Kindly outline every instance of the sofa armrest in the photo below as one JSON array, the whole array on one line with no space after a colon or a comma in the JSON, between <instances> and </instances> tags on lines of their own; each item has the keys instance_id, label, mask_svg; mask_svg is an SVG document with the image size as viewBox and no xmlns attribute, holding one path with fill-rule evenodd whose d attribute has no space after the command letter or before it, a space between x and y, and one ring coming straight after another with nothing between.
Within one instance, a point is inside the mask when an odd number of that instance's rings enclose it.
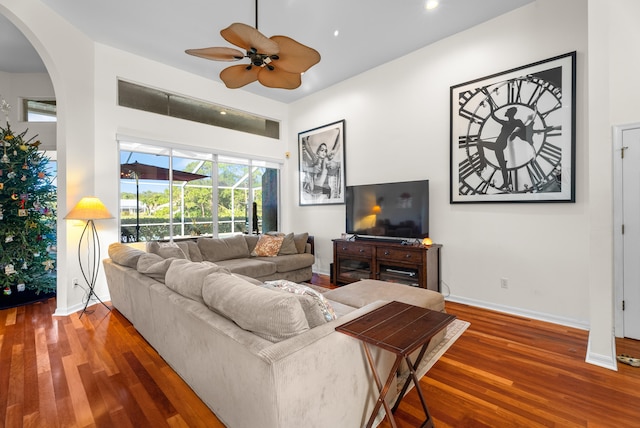
<instances>
[{"instance_id":1,"label":"sofa armrest","mask_svg":"<svg viewBox=\"0 0 640 428\"><path fill-rule=\"evenodd\" d=\"M305 253L309 253L315 255L314 238L314 236L310 235L309 235L307 239L307 244L305 248Z\"/></svg>"}]
</instances>

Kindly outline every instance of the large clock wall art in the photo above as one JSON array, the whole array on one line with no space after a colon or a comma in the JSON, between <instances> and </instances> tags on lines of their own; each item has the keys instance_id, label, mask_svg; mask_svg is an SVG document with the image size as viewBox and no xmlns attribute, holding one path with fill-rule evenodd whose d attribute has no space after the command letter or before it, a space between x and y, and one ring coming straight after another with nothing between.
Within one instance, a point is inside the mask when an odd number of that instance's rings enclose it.
<instances>
[{"instance_id":1,"label":"large clock wall art","mask_svg":"<svg viewBox=\"0 0 640 428\"><path fill-rule=\"evenodd\" d=\"M575 202L575 77L576 53L573 52L451 87L451 203L510 202Z\"/></svg>"}]
</instances>

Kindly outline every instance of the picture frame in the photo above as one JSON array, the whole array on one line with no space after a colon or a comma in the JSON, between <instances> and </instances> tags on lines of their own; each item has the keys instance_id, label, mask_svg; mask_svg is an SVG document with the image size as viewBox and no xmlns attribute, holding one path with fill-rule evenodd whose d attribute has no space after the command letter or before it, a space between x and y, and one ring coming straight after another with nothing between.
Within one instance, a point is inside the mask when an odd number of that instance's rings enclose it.
<instances>
[{"instance_id":1,"label":"picture frame","mask_svg":"<svg viewBox=\"0 0 640 428\"><path fill-rule=\"evenodd\" d=\"M456 85L450 88L450 203L553 202L575 202L575 155L576 51Z\"/></svg>"},{"instance_id":2,"label":"picture frame","mask_svg":"<svg viewBox=\"0 0 640 428\"><path fill-rule=\"evenodd\" d=\"M345 204L345 119L305 131L298 134L299 206Z\"/></svg>"}]
</instances>

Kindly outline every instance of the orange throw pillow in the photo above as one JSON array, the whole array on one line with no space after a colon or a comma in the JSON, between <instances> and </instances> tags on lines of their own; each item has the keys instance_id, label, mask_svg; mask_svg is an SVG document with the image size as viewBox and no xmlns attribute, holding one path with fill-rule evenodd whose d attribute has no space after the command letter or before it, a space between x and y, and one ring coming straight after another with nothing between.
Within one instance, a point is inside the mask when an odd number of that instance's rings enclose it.
<instances>
[{"instance_id":1,"label":"orange throw pillow","mask_svg":"<svg viewBox=\"0 0 640 428\"><path fill-rule=\"evenodd\" d=\"M252 256L269 257L274 257L278 255L284 239L284 236L261 235L258 241L254 250L251 254Z\"/></svg>"}]
</instances>

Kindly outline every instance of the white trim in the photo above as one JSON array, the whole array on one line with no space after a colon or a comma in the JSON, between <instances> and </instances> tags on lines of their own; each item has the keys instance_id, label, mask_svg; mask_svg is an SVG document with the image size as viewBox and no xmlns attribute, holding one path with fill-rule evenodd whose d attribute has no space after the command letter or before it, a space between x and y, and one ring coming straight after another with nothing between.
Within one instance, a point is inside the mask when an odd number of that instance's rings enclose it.
<instances>
[{"instance_id":1,"label":"white trim","mask_svg":"<svg viewBox=\"0 0 640 428\"><path fill-rule=\"evenodd\" d=\"M81 302L74 305L66 307L62 310L64 308L57 307L52 316L68 316L74 313L79 312L84 308L84 302ZM106 294L98 297L104 302L110 302L110 295ZM96 298L92 298L93 302L87 307L89 308L97 304L101 304ZM113 308L112 305L106 305Z\"/></svg>"},{"instance_id":2,"label":"white trim","mask_svg":"<svg viewBox=\"0 0 640 428\"><path fill-rule=\"evenodd\" d=\"M616 337L624 337L624 315L622 309L622 302L624 298L624 285L623 281L624 273L624 267L622 262L623 248L624 243L622 239L622 216L623 212L622 201L622 157L619 155L622 150L622 140L624 131L640 128L640 122L623 125L618 125L613 127L613 186L613 291L614 333Z\"/></svg>"},{"instance_id":3,"label":"white trim","mask_svg":"<svg viewBox=\"0 0 640 428\"><path fill-rule=\"evenodd\" d=\"M450 295L445 297L445 301L450 301L478 307L528 318L566 326L583 330L589 330L589 322L585 320L579 320L562 317L550 314L496 304L489 302L457 296Z\"/></svg>"},{"instance_id":4,"label":"white trim","mask_svg":"<svg viewBox=\"0 0 640 428\"><path fill-rule=\"evenodd\" d=\"M640 128L640 123L629 124L614 126L612 131L613 151L613 243L613 271L614 293L614 333L616 337L624 337L624 315L622 309L622 303L624 295L623 274L623 241L621 231L623 220L622 179L622 159L620 155L623 139L623 132L633 129Z\"/></svg>"},{"instance_id":5,"label":"white trim","mask_svg":"<svg viewBox=\"0 0 640 428\"><path fill-rule=\"evenodd\" d=\"M195 151L203 153L210 153L223 156L269 162L277 164L281 168L284 164L285 159L281 158L274 158L245 153L223 151L218 149L201 147L188 145L160 140L136 137L130 135L117 133L116 135L116 139L118 143L122 141L131 143L135 143L153 146L158 146L170 149Z\"/></svg>"},{"instance_id":6,"label":"white trim","mask_svg":"<svg viewBox=\"0 0 640 428\"><path fill-rule=\"evenodd\" d=\"M592 352L591 349L591 335L589 335L586 357L585 362L608 369L615 371L618 371L617 366L617 361L615 357L616 353L615 344L615 340L612 340L612 350L610 355L604 355Z\"/></svg>"}]
</instances>

